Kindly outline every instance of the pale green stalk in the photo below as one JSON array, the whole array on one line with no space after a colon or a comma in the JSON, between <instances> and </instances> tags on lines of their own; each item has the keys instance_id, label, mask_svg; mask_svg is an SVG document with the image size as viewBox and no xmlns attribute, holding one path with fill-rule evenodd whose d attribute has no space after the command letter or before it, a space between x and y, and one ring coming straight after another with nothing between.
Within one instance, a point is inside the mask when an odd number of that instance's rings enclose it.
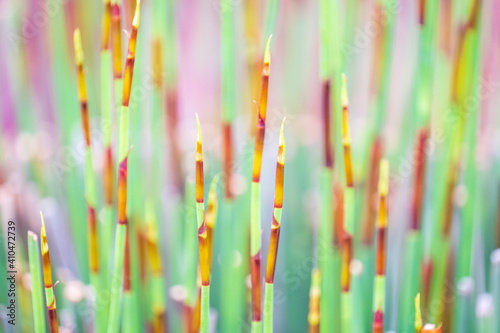
<instances>
[{"instance_id":1,"label":"pale green stalk","mask_svg":"<svg viewBox=\"0 0 500 333\"><path fill-rule=\"evenodd\" d=\"M333 219L331 205L332 201L333 175L333 169L324 166L321 175L321 210L319 232L318 237L319 241L318 248L318 262L321 273L320 314L320 327L321 333L329 333L334 331L334 327L338 327L335 321L336 316L332 315L336 312L335 307L336 289L340 289L340 283L338 288L334 286L332 282L335 281L334 265L332 252L333 248L332 231L332 223Z\"/></svg>"},{"instance_id":2,"label":"pale green stalk","mask_svg":"<svg viewBox=\"0 0 500 333\"><path fill-rule=\"evenodd\" d=\"M122 274L124 257L125 239L127 228L127 226L123 224L118 224L116 230L115 238L114 261L114 266L111 284L110 306L109 313L107 331L109 333L115 333L119 332L119 325L120 307L122 287Z\"/></svg>"},{"instance_id":3,"label":"pale green stalk","mask_svg":"<svg viewBox=\"0 0 500 333\"><path fill-rule=\"evenodd\" d=\"M399 301L398 322L398 331L404 332L414 330L414 297L419 293L420 283L421 253L421 233L417 230L412 230L406 236L404 269L403 272L403 278L401 290L402 290Z\"/></svg>"},{"instance_id":4,"label":"pale green stalk","mask_svg":"<svg viewBox=\"0 0 500 333\"><path fill-rule=\"evenodd\" d=\"M202 284L201 289L201 308L200 329L200 333L208 333L209 331L209 306L210 286L203 286Z\"/></svg>"},{"instance_id":5,"label":"pale green stalk","mask_svg":"<svg viewBox=\"0 0 500 333\"><path fill-rule=\"evenodd\" d=\"M28 230L28 240L29 262L31 281L31 289L33 313L34 320L33 325L36 333L45 333L45 317L43 300L42 287L43 286L41 274L40 254L39 253L38 237L32 232Z\"/></svg>"},{"instance_id":6,"label":"pale green stalk","mask_svg":"<svg viewBox=\"0 0 500 333\"><path fill-rule=\"evenodd\" d=\"M265 286L264 304L263 313L263 333L273 333L273 314L274 292L274 283L267 283L266 281Z\"/></svg>"}]
</instances>

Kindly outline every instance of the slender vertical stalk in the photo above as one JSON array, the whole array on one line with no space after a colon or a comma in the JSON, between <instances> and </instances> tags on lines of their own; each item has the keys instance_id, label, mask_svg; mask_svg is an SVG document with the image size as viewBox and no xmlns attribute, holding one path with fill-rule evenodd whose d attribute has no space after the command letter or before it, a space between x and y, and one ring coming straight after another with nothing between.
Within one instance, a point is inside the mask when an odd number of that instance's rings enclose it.
<instances>
[{"instance_id":1,"label":"slender vertical stalk","mask_svg":"<svg viewBox=\"0 0 500 333\"><path fill-rule=\"evenodd\" d=\"M340 327L334 320L339 317L331 314L335 311L336 300L338 299L338 287L334 282L338 280L335 273L334 255L331 250L335 237L334 232L332 232L333 216L331 206L333 195L333 156L331 130L331 84L330 77L331 73L328 68L327 56L330 54L327 49L330 44L325 42L326 27L325 22L327 18L322 18L321 26L322 38L321 52L322 76L323 81L322 88L323 145L324 153L324 164L322 169L320 182L321 190L321 210L317 249L318 249L318 263L321 274L320 311L321 324L319 326L320 330L325 333L333 331L335 327ZM322 13L327 13L328 9L323 7L326 1L321 1L322 9Z\"/></svg>"},{"instance_id":2,"label":"slender vertical stalk","mask_svg":"<svg viewBox=\"0 0 500 333\"><path fill-rule=\"evenodd\" d=\"M121 36L122 32L121 13L121 0L111 0L111 28L112 62L113 71L114 91L114 109L118 114L122 91L123 87L122 82L123 75L122 62L122 41Z\"/></svg>"},{"instance_id":3,"label":"slender vertical stalk","mask_svg":"<svg viewBox=\"0 0 500 333\"><path fill-rule=\"evenodd\" d=\"M386 159L382 159L380 162L379 192L379 205L377 229L376 265L374 283L373 310L373 318L372 333L384 333L385 296L386 282L386 258L387 228L388 206L387 200L388 190L389 163Z\"/></svg>"},{"instance_id":4,"label":"slender vertical stalk","mask_svg":"<svg viewBox=\"0 0 500 333\"><path fill-rule=\"evenodd\" d=\"M197 114L196 116L198 131L196 147L196 208L199 246L199 254L201 277L202 282L201 291L201 307L200 328L200 332L204 333L208 333L209 327L209 304L210 282L210 262L209 251L207 241L207 231L204 206L204 181L203 158L202 151L201 130Z\"/></svg>"},{"instance_id":5,"label":"slender vertical stalk","mask_svg":"<svg viewBox=\"0 0 500 333\"><path fill-rule=\"evenodd\" d=\"M213 243L214 231L217 221L218 207L217 188L220 175L218 174L213 178L209 189L207 207L206 217L207 237L208 256L210 262L210 266L212 266L213 247Z\"/></svg>"},{"instance_id":6,"label":"slender vertical stalk","mask_svg":"<svg viewBox=\"0 0 500 333\"><path fill-rule=\"evenodd\" d=\"M129 146L128 138L129 134L129 112L128 107L132 83L136 46L140 9L140 1L137 1L136 10L132 24L132 28L129 40L129 44L124 77L123 84L122 105L120 117L119 140L119 149L118 154L119 162L117 203L118 201L118 223L115 238L114 267L112 281L110 308L108 322L108 332L113 333L119 331L120 293L122 286L122 270L124 267L130 267L130 262L124 263L125 259L130 260L126 239L128 232L127 207L127 166ZM126 282L127 277L124 273L123 285L124 293L130 292L130 284ZM131 307L126 303L131 300L128 296L124 301L124 312ZM124 320L131 319L135 314L124 313ZM133 329L130 326L124 328Z\"/></svg>"},{"instance_id":7,"label":"slender vertical stalk","mask_svg":"<svg viewBox=\"0 0 500 333\"><path fill-rule=\"evenodd\" d=\"M344 162L346 186L344 193L344 231L342 241L342 259L341 282L342 293L341 294L342 332L350 333L353 326L352 324L353 320L352 315L355 313L352 308L353 307L351 287L351 279L350 266L353 256L353 251L354 215L354 184L352 171L351 140L348 113L348 99L345 74L342 79L341 103L342 101L342 137L344 152Z\"/></svg>"},{"instance_id":8,"label":"slender vertical stalk","mask_svg":"<svg viewBox=\"0 0 500 333\"><path fill-rule=\"evenodd\" d=\"M251 259L252 295L252 332L261 331L261 267L261 225L260 202L260 176L265 133L265 124L267 109L268 90L270 69L270 54L269 47L271 36L270 35L266 48L262 76L262 85L256 134L253 159L253 166L251 192L250 214L251 232L251 247L250 251Z\"/></svg>"},{"instance_id":9,"label":"slender vertical stalk","mask_svg":"<svg viewBox=\"0 0 500 333\"><path fill-rule=\"evenodd\" d=\"M311 284L309 296L309 307L308 322L309 326L308 333L319 333L320 313L320 291L321 293L320 284L321 274L319 269L315 268L312 272Z\"/></svg>"},{"instance_id":10,"label":"slender vertical stalk","mask_svg":"<svg viewBox=\"0 0 500 333\"><path fill-rule=\"evenodd\" d=\"M104 11L102 21L100 80L102 120L103 146L103 185L104 205L102 213L101 252L101 279L102 287L105 291L108 287L110 263L109 255L112 244L113 216L113 194L114 182L112 141L113 125L113 121L112 74L113 61L110 48L111 26L111 14L112 8L110 0L104 0ZM107 291L98 295L97 300L98 311L102 312L102 323L106 329L107 318L109 307L109 299Z\"/></svg>"},{"instance_id":11,"label":"slender vertical stalk","mask_svg":"<svg viewBox=\"0 0 500 333\"><path fill-rule=\"evenodd\" d=\"M96 200L95 177L93 169L92 155L90 137L90 127L87 94L83 64L84 60L83 48L82 47L80 29L74 30L74 41L75 59L78 82L78 96L80 104L82 127L85 140L86 153L85 154L85 196L87 208L88 241L90 281L96 295L100 295L100 269L98 239L96 212ZM95 305L95 332L104 332L102 312Z\"/></svg>"},{"instance_id":12,"label":"slender vertical stalk","mask_svg":"<svg viewBox=\"0 0 500 333\"><path fill-rule=\"evenodd\" d=\"M275 191L274 207L272 216L271 233L267 260L265 289L264 312L264 324L263 329L264 333L273 333L273 315L274 283L275 269L277 257L281 224L283 201L284 173L285 151L285 142L283 132L285 118L283 120L280 131L280 136L276 170Z\"/></svg>"},{"instance_id":13,"label":"slender vertical stalk","mask_svg":"<svg viewBox=\"0 0 500 333\"><path fill-rule=\"evenodd\" d=\"M415 298L415 333L422 333L422 323L423 325L422 318L420 304L420 294L416 294L418 295Z\"/></svg>"},{"instance_id":14,"label":"slender vertical stalk","mask_svg":"<svg viewBox=\"0 0 500 333\"><path fill-rule=\"evenodd\" d=\"M38 239L37 235L30 231L28 231L28 240L29 262L31 281L31 289L33 313L33 322L35 333L45 333L45 316L43 308L42 282L41 275L41 268L38 245Z\"/></svg>"},{"instance_id":15,"label":"slender vertical stalk","mask_svg":"<svg viewBox=\"0 0 500 333\"><path fill-rule=\"evenodd\" d=\"M152 274L150 287L152 298L153 319L152 332L157 333L164 332L168 330L166 323L167 318L167 314L165 298L165 281L163 275L160 250L158 244L158 232L155 219L153 203L152 200L147 200L145 206L146 239L147 245L147 251Z\"/></svg>"},{"instance_id":16,"label":"slender vertical stalk","mask_svg":"<svg viewBox=\"0 0 500 333\"><path fill-rule=\"evenodd\" d=\"M49 323L49 328L51 333L58 333L59 331L56 304L56 300L54 294L54 286L52 282L51 264L50 262L49 249L47 241L47 236L42 213L40 213L41 217L42 224L41 231L41 248L43 268L43 273L45 289L46 306L48 311Z\"/></svg>"}]
</instances>

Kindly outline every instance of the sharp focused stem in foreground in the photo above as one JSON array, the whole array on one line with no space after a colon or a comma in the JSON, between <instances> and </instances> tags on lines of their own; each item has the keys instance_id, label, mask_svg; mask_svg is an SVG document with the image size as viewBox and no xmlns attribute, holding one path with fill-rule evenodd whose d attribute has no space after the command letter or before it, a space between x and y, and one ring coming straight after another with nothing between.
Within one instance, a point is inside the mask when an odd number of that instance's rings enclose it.
<instances>
[{"instance_id":1,"label":"sharp focused stem in foreground","mask_svg":"<svg viewBox=\"0 0 500 333\"><path fill-rule=\"evenodd\" d=\"M261 330L261 262L261 225L260 202L260 178L263 148L264 144L268 91L270 68L270 55L269 46L271 37L270 36L265 50L264 64L262 74L262 85L256 134L253 159L253 166L251 192L250 217L251 229L251 247L250 251L251 257L252 304L252 331L256 332Z\"/></svg>"},{"instance_id":2,"label":"sharp focused stem in foreground","mask_svg":"<svg viewBox=\"0 0 500 333\"><path fill-rule=\"evenodd\" d=\"M40 213L42 225L41 230L41 248L43 268L43 273L45 289L46 302L46 306L48 311L49 323L49 328L51 333L58 333L59 331L58 320L56 306L56 300L54 294L54 285L52 281L52 275L48 244L47 241L47 236L42 213Z\"/></svg>"},{"instance_id":3,"label":"sharp focused stem in foreground","mask_svg":"<svg viewBox=\"0 0 500 333\"><path fill-rule=\"evenodd\" d=\"M285 150L285 142L283 132L285 118L281 126L277 162L276 169L275 192L274 207L272 217L270 241L269 246L267 260L265 289L264 312L264 333L269 333L273 332L274 281L275 269L277 257L280 233L283 202L284 174Z\"/></svg>"},{"instance_id":4,"label":"sharp focused stem in foreground","mask_svg":"<svg viewBox=\"0 0 500 333\"><path fill-rule=\"evenodd\" d=\"M87 208L88 243L90 280L96 295L100 295L100 268L97 225L96 212L96 201L95 177L93 169L92 154L90 138L90 126L86 85L83 65L84 59L80 30L76 29L74 32L74 39L75 61L77 73L78 89L78 96L80 104L81 118L86 150L85 157L85 196ZM104 332L104 327L102 312L95 305L95 330L98 332Z\"/></svg>"},{"instance_id":5,"label":"sharp focused stem in foreground","mask_svg":"<svg viewBox=\"0 0 500 333\"><path fill-rule=\"evenodd\" d=\"M118 205L118 221L115 239L114 266L112 280L110 308L108 322L108 333L114 333L119 331L119 325L120 300L122 284L122 271L124 267L130 267L130 262L123 262L130 259L127 244L128 225L127 214L127 165L129 146L129 104L135 57L140 8L140 1L137 1L135 14L129 39L129 44L124 77L123 82L122 105L120 116L119 141L119 147L118 156L119 160L117 201ZM123 284L124 293L129 292L131 287L130 278L125 269L124 273ZM129 319L134 314L124 314L124 319ZM124 304L124 309L130 309L130 305Z\"/></svg>"}]
</instances>

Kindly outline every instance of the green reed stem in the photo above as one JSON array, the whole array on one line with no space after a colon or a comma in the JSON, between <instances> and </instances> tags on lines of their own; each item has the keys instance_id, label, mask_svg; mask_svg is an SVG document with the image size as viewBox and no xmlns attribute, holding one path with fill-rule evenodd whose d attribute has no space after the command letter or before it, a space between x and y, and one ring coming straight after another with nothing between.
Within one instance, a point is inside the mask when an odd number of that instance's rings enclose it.
<instances>
[{"instance_id":1,"label":"green reed stem","mask_svg":"<svg viewBox=\"0 0 500 333\"><path fill-rule=\"evenodd\" d=\"M45 314L44 309L42 287L43 285L41 275L41 268L38 238L33 232L29 231L28 234L28 240L29 262L31 281L31 289L34 324L35 333L44 333L46 325L45 320Z\"/></svg>"}]
</instances>

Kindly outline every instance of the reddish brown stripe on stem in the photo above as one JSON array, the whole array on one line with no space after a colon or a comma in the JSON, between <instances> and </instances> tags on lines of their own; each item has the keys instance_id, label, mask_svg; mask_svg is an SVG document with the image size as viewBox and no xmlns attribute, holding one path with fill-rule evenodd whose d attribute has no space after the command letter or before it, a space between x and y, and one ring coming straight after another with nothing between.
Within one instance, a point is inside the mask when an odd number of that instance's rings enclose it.
<instances>
[{"instance_id":1,"label":"reddish brown stripe on stem","mask_svg":"<svg viewBox=\"0 0 500 333\"><path fill-rule=\"evenodd\" d=\"M274 282L275 269L279 243L280 229L280 225L273 216L273 220L271 228L271 234L268 252L267 264L266 269L266 282L270 284Z\"/></svg>"},{"instance_id":2,"label":"reddish brown stripe on stem","mask_svg":"<svg viewBox=\"0 0 500 333\"><path fill-rule=\"evenodd\" d=\"M126 230L125 241L124 255L123 274L123 291L126 292L130 292L131 290L131 270L130 249L130 245L129 228L128 226Z\"/></svg>"},{"instance_id":3,"label":"reddish brown stripe on stem","mask_svg":"<svg viewBox=\"0 0 500 333\"><path fill-rule=\"evenodd\" d=\"M205 220L198 230L199 249L200 263L200 267L202 283L203 286L208 286L209 284L210 264L208 247L207 240L207 233Z\"/></svg>"},{"instance_id":4,"label":"reddish brown stripe on stem","mask_svg":"<svg viewBox=\"0 0 500 333\"><path fill-rule=\"evenodd\" d=\"M419 24L424 26L425 20L426 0L419 0L418 12L419 16Z\"/></svg>"},{"instance_id":5,"label":"reddish brown stripe on stem","mask_svg":"<svg viewBox=\"0 0 500 333\"><path fill-rule=\"evenodd\" d=\"M89 231L88 232L88 240L89 262L89 267L92 272L97 273L99 272L99 258L98 247L97 226L95 208L90 206L87 203L87 222Z\"/></svg>"},{"instance_id":6,"label":"reddish brown stripe on stem","mask_svg":"<svg viewBox=\"0 0 500 333\"><path fill-rule=\"evenodd\" d=\"M331 134L330 111L330 80L326 80L323 82L322 93L322 102L323 124L324 145L324 149L325 166L329 168L333 168L333 155L331 141Z\"/></svg>"},{"instance_id":7,"label":"reddish brown stripe on stem","mask_svg":"<svg viewBox=\"0 0 500 333\"><path fill-rule=\"evenodd\" d=\"M350 278L351 278L350 274L349 267L352 257L352 238L348 233L344 233L343 237L342 246L342 257L341 280L341 285L342 291L347 292L350 290Z\"/></svg>"},{"instance_id":8,"label":"reddish brown stripe on stem","mask_svg":"<svg viewBox=\"0 0 500 333\"><path fill-rule=\"evenodd\" d=\"M147 269L147 264L146 249L148 245L148 240L146 236L144 231L139 226L136 230L135 234L137 245L139 271L139 277L142 284L146 281ZM152 271L154 275L153 264L152 266Z\"/></svg>"},{"instance_id":9,"label":"reddish brown stripe on stem","mask_svg":"<svg viewBox=\"0 0 500 333\"><path fill-rule=\"evenodd\" d=\"M83 129L86 147L90 147L90 129L88 111L88 105L86 101L82 101L80 102L81 112L81 116Z\"/></svg>"},{"instance_id":10,"label":"reddish brown stripe on stem","mask_svg":"<svg viewBox=\"0 0 500 333\"><path fill-rule=\"evenodd\" d=\"M387 29L387 25L382 25L380 28L380 32L376 34L374 43L374 47L371 65L372 70L371 71L370 90L372 95L376 97L378 95L381 85L381 79L384 67L383 62L385 58L385 50L387 35L386 31ZM384 22L386 19L387 11L383 4L377 1L375 11L375 22Z\"/></svg>"},{"instance_id":11,"label":"reddish brown stripe on stem","mask_svg":"<svg viewBox=\"0 0 500 333\"><path fill-rule=\"evenodd\" d=\"M425 145L427 141L428 135L428 129L423 129L419 131L419 132L415 149L417 158L416 163L415 180L413 196L412 219L411 230L418 230L420 226L421 216L422 211L424 190L425 180L426 154L425 149Z\"/></svg>"},{"instance_id":12,"label":"reddish brown stripe on stem","mask_svg":"<svg viewBox=\"0 0 500 333\"><path fill-rule=\"evenodd\" d=\"M232 166L232 148L233 150L232 143L232 131L231 124L227 123L223 123L223 155L224 171L225 181L225 197L231 199L233 195L231 188Z\"/></svg>"},{"instance_id":13,"label":"reddish brown stripe on stem","mask_svg":"<svg viewBox=\"0 0 500 333\"><path fill-rule=\"evenodd\" d=\"M112 151L111 146L105 147L104 156L104 162L103 179L104 195L104 199L106 204L111 205L113 201L113 166Z\"/></svg>"},{"instance_id":14,"label":"reddish brown stripe on stem","mask_svg":"<svg viewBox=\"0 0 500 333\"><path fill-rule=\"evenodd\" d=\"M112 28L112 45L113 67L113 75L115 79L122 78L122 68L121 61L122 63L121 46L121 35L122 31L121 26L120 7L116 2L112 7L111 30Z\"/></svg>"},{"instance_id":15,"label":"reddish brown stripe on stem","mask_svg":"<svg viewBox=\"0 0 500 333\"><path fill-rule=\"evenodd\" d=\"M373 241L373 236L375 228L375 224L378 201L377 183L380 170L379 169L379 165L382 154L382 146L380 137L377 137L374 141L371 150L368 185L366 200L366 209L363 221L362 234L363 244L369 246Z\"/></svg>"},{"instance_id":16,"label":"reddish brown stripe on stem","mask_svg":"<svg viewBox=\"0 0 500 333\"><path fill-rule=\"evenodd\" d=\"M127 224L126 210L127 208L127 165L128 157L124 157L126 158L121 162L119 166L118 185L118 192L117 199L118 209L117 207L118 213L118 224Z\"/></svg>"},{"instance_id":17,"label":"reddish brown stripe on stem","mask_svg":"<svg viewBox=\"0 0 500 333\"><path fill-rule=\"evenodd\" d=\"M383 317L383 313L381 310L377 310L374 314L372 328L372 333L382 333L384 332Z\"/></svg>"},{"instance_id":18,"label":"reddish brown stripe on stem","mask_svg":"<svg viewBox=\"0 0 500 333\"><path fill-rule=\"evenodd\" d=\"M179 192L183 193L184 188L183 184L183 180L182 169L180 164L181 158L178 140L176 135L177 131L177 125L178 121L177 110L178 105L177 102L177 95L175 90L168 90L166 97L166 118L167 122L166 125L168 138L170 145L170 160L169 162L171 166L173 177L172 175L172 179L175 185Z\"/></svg>"},{"instance_id":19,"label":"reddish brown stripe on stem","mask_svg":"<svg viewBox=\"0 0 500 333\"><path fill-rule=\"evenodd\" d=\"M448 177L446 190L445 205L443 228L442 232L445 237L449 237L451 229L453 210L453 193L454 191L456 178L455 177L457 168L455 163L452 163Z\"/></svg>"},{"instance_id":20,"label":"reddish brown stripe on stem","mask_svg":"<svg viewBox=\"0 0 500 333\"><path fill-rule=\"evenodd\" d=\"M375 266L376 264L376 274L379 275L385 275L386 265L386 233L387 227L382 227L384 228L378 228L377 233L378 233L377 238L376 261Z\"/></svg>"},{"instance_id":21,"label":"reddish brown stripe on stem","mask_svg":"<svg viewBox=\"0 0 500 333\"><path fill-rule=\"evenodd\" d=\"M444 0L440 1L440 5L439 14L440 14L438 31L439 35L438 39L439 45L445 54L449 57L451 57L451 40L452 42L451 33L451 25L452 27L451 18L452 11L451 4L451 0Z\"/></svg>"},{"instance_id":22,"label":"reddish brown stripe on stem","mask_svg":"<svg viewBox=\"0 0 500 333\"><path fill-rule=\"evenodd\" d=\"M261 321L261 282L260 278L261 266L261 253L259 249L259 252L253 256L252 255L251 262L251 270L252 292L252 304L253 308L252 315L252 321Z\"/></svg>"},{"instance_id":23,"label":"reddish brown stripe on stem","mask_svg":"<svg viewBox=\"0 0 500 333\"><path fill-rule=\"evenodd\" d=\"M431 259L426 259L422 265L423 266L421 270L422 272L422 291L421 296L422 294L422 299L423 307L426 308L430 299L430 294L431 284L433 272L433 263Z\"/></svg>"},{"instance_id":24,"label":"reddish brown stripe on stem","mask_svg":"<svg viewBox=\"0 0 500 333\"><path fill-rule=\"evenodd\" d=\"M193 308L187 304L183 304L183 310L184 328L184 332L192 332L193 318Z\"/></svg>"},{"instance_id":25,"label":"reddish brown stripe on stem","mask_svg":"<svg viewBox=\"0 0 500 333\"><path fill-rule=\"evenodd\" d=\"M49 323L49 328L51 333L58 333L59 331L58 322L57 311L55 307L56 306L53 307L48 309Z\"/></svg>"}]
</instances>

